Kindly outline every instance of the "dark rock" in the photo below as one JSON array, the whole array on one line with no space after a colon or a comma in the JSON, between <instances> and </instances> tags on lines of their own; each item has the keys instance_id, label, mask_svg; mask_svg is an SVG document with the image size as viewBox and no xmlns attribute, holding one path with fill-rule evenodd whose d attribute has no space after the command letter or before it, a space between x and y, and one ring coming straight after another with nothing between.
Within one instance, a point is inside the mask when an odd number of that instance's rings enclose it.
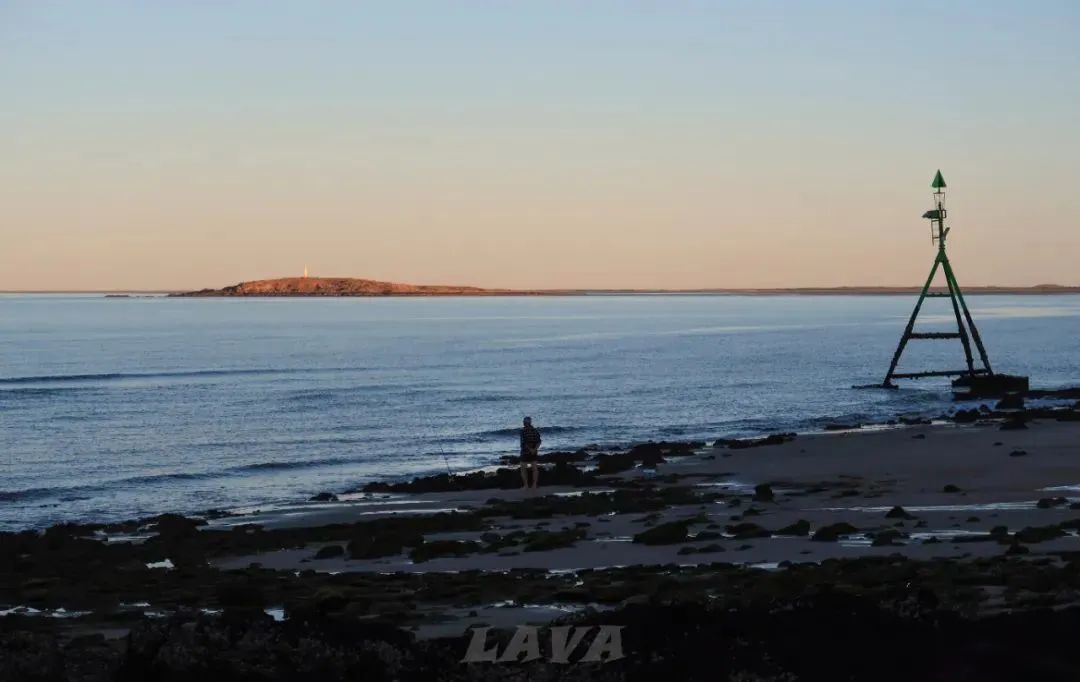
<instances>
[{"instance_id":1,"label":"dark rock","mask_svg":"<svg viewBox=\"0 0 1080 682\"><path fill-rule=\"evenodd\" d=\"M163 538L174 539L189 537L195 534L198 528L207 524L206 520L185 517L177 514L167 513L149 519L149 529L154 530Z\"/></svg>"},{"instance_id":2,"label":"dark rock","mask_svg":"<svg viewBox=\"0 0 1080 682\"><path fill-rule=\"evenodd\" d=\"M611 475L632 469L636 463L635 459L627 453L614 453L612 454L602 453L596 456L596 473L600 475Z\"/></svg>"},{"instance_id":3,"label":"dark rock","mask_svg":"<svg viewBox=\"0 0 1080 682\"><path fill-rule=\"evenodd\" d=\"M799 520L799 521L784 527L776 531L774 535L791 536L797 536L804 537L809 535L810 529L810 525L808 521L804 520Z\"/></svg>"},{"instance_id":4,"label":"dark rock","mask_svg":"<svg viewBox=\"0 0 1080 682\"><path fill-rule=\"evenodd\" d=\"M907 537L906 535L898 531L891 529L882 531L872 534L872 546L892 546L900 544L896 541Z\"/></svg>"},{"instance_id":5,"label":"dark rock","mask_svg":"<svg viewBox=\"0 0 1080 682\"><path fill-rule=\"evenodd\" d=\"M1040 498L1037 503L1037 508L1044 509L1067 505L1069 501L1063 497L1056 497L1052 498Z\"/></svg>"},{"instance_id":6,"label":"dark rock","mask_svg":"<svg viewBox=\"0 0 1080 682\"><path fill-rule=\"evenodd\" d=\"M565 451L542 452L536 460L541 463L549 463L553 464L561 462L571 463L587 461L590 457L590 450L588 446L573 452ZM500 458L500 464L508 464L512 465L519 464L520 460L519 456L504 456ZM592 449L597 449L595 445Z\"/></svg>"},{"instance_id":7,"label":"dark rock","mask_svg":"<svg viewBox=\"0 0 1080 682\"><path fill-rule=\"evenodd\" d=\"M418 563L441 557L459 557L474 553L481 549L481 545L474 541L440 540L425 542L414 548L410 553L411 560Z\"/></svg>"},{"instance_id":8,"label":"dark rock","mask_svg":"<svg viewBox=\"0 0 1080 682\"><path fill-rule=\"evenodd\" d=\"M688 541L688 528L691 521L678 521L661 524L633 536L633 542L648 545L662 545L682 543Z\"/></svg>"},{"instance_id":9,"label":"dark rock","mask_svg":"<svg viewBox=\"0 0 1080 682\"><path fill-rule=\"evenodd\" d=\"M1026 527L1016 533L1014 537L1017 543L1030 544L1035 544L1065 536L1066 534L1059 526L1044 526L1042 527Z\"/></svg>"},{"instance_id":10,"label":"dark rock","mask_svg":"<svg viewBox=\"0 0 1080 682\"><path fill-rule=\"evenodd\" d=\"M520 488L522 484L519 468L503 468L490 472L481 471L464 474L439 474L423 477L418 477L408 482L372 482L362 487L362 492L419 493L442 492L455 492L467 490L507 490ZM540 467L539 482L540 486L558 485L581 486L597 485L594 473L584 471L563 460L556 462L554 467ZM631 468L634 464L630 462L625 468Z\"/></svg>"},{"instance_id":11,"label":"dark rock","mask_svg":"<svg viewBox=\"0 0 1080 682\"><path fill-rule=\"evenodd\" d=\"M730 449L742 449L765 446L778 445L794 440L797 434L791 433L769 435L765 438L753 439L720 439L714 442L714 447L726 447Z\"/></svg>"},{"instance_id":12,"label":"dark rock","mask_svg":"<svg viewBox=\"0 0 1080 682\"><path fill-rule=\"evenodd\" d=\"M345 548L340 545L334 544L321 547L316 553L313 558L316 560L322 560L340 557L345 555Z\"/></svg>"},{"instance_id":13,"label":"dark rock","mask_svg":"<svg viewBox=\"0 0 1080 682\"><path fill-rule=\"evenodd\" d=\"M1009 453L1009 457L1018 457L1027 456L1027 451L1023 450L1014 450Z\"/></svg>"},{"instance_id":14,"label":"dark rock","mask_svg":"<svg viewBox=\"0 0 1080 682\"><path fill-rule=\"evenodd\" d=\"M402 553L406 546L416 546L423 543L423 535L415 534L407 535L391 532L374 532L370 531L358 534L348 542L347 550L351 559L369 559L396 555Z\"/></svg>"},{"instance_id":15,"label":"dark rock","mask_svg":"<svg viewBox=\"0 0 1080 682\"><path fill-rule=\"evenodd\" d=\"M858 532L857 528L845 522L839 522L819 528L812 536L810 540L825 542L835 542L842 536L850 535Z\"/></svg>"},{"instance_id":16,"label":"dark rock","mask_svg":"<svg viewBox=\"0 0 1080 682\"><path fill-rule=\"evenodd\" d=\"M689 546L681 548L678 553L680 555L703 554L710 553L718 553L727 551L720 544L711 544L698 547Z\"/></svg>"},{"instance_id":17,"label":"dark rock","mask_svg":"<svg viewBox=\"0 0 1080 682\"><path fill-rule=\"evenodd\" d=\"M824 431L841 431L856 430L861 428L861 424L851 424L831 423L824 426Z\"/></svg>"},{"instance_id":18,"label":"dark rock","mask_svg":"<svg viewBox=\"0 0 1080 682\"><path fill-rule=\"evenodd\" d=\"M943 493L958 493L962 491L958 486L951 484L946 484L943 488Z\"/></svg>"},{"instance_id":19,"label":"dark rock","mask_svg":"<svg viewBox=\"0 0 1080 682\"><path fill-rule=\"evenodd\" d=\"M740 523L738 524L728 525L725 530L737 540L753 539L770 537L772 533L764 528L752 523Z\"/></svg>"},{"instance_id":20,"label":"dark rock","mask_svg":"<svg viewBox=\"0 0 1080 682\"><path fill-rule=\"evenodd\" d=\"M968 410L959 410L953 415L952 420L956 423L974 423L979 419L980 415L979 411L975 409Z\"/></svg>"},{"instance_id":21,"label":"dark rock","mask_svg":"<svg viewBox=\"0 0 1080 682\"><path fill-rule=\"evenodd\" d=\"M1018 544L1011 544L1004 554L1011 556L1014 555L1022 555L1030 553L1030 549L1028 547Z\"/></svg>"},{"instance_id":22,"label":"dark rock","mask_svg":"<svg viewBox=\"0 0 1080 682\"><path fill-rule=\"evenodd\" d=\"M654 467L659 464L667 462L663 456L663 450L659 444L651 442L633 446L626 454L635 461L640 461L643 467Z\"/></svg>"},{"instance_id":23,"label":"dark rock","mask_svg":"<svg viewBox=\"0 0 1080 682\"><path fill-rule=\"evenodd\" d=\"M315 495L310 498L309 501L314 502L337 502L338 498L337 495L329 492L322 492Z\"/></svg>"},{"instance_id":24,"label":"dark rock","mask_svg":"<svg viewBox=\"0 0 1080 682\"><path fill-rule=\"evenodd\" d=\"M916 425L928 425L932 423L931 420L921 417L915 417L899 416L899 422L903 425L911 426Z\"/></svg>"},{"instance_id":25,"label":"dark rock","mask_svg":"<svg viewBox=\"0 0 1080 682\"><path fill-rule=\"evenodd\" d=\"M895 519L914 520L916 517L910 514L901 506L895 506L885 514L885 518Z\"/></svg>"},{"instance_id":26,"label":"dark rock","mask_svg":"<svg viewBox=\"0 0 1080 682\"><path fill-rule=\"evenodd\" d=\"M578 541L587 536L583 528L574 528L560 531L538 531L531 533L525 538L523 551L528 552L545 551L573 546Z\"/></svg>"},{"instance_id":27,"label":"dark rock","mask_svg":"<svg viewBox=\"0 0 1080 682\"><path fill-rule=\"evenodd\" d=\"M266 602L265 593L260 585L253 581L241 579L232 579L219 584L216 589L216 594L219 604L224 608L257 609L264 609Z\"/></svg>"},{"instance_id":28,"label":"dark rock","mask_svg":"<svg viewBox=\"0 0 1080 682\"><path fill-rule=\"evenodd\" d=\"M753 500L756 502L774 502L774 493L769 485L764 483L755 486Z\"/></svg>"},{"instance_id":29,"label":"dark rock","mask_svg":"<svg viewBox=\"0 0 1080 682\"><path fill-rule=\"evenodd\" d=\"M1000 430L1004 431L1021 430L1026 430L1027 428L1026 418L1021 414L1016 414L1008 419L1000 425Z\"/></svg>"}]
</instances>

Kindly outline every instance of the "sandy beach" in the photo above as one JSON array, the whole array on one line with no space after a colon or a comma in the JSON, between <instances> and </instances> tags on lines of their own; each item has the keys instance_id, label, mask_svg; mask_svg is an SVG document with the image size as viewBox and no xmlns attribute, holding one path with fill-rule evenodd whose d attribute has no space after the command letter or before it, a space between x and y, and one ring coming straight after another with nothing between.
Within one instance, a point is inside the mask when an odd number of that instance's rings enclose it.
<instances>
[{"instance_id":1,"label":"sandy beach","mask_svg":"<svg viewBox=\"0 0 1080 682\"><path fill-rule=\"evenodd\" d=\"M327 632L359 627L420 670L450 665L459 679L480 679L480 669L460 662L472 628L619 622L638 651L627 658L642 670L642 656L666 659L670 643L642 641L646 621L684 618L671 611L690 607L739 611L738 627L751 627L765 603L815 609L820 622L841 622L852 606L833 603L839 593L861 608L915 610L917 628L927 627L927 612L982 624L989 617L1011 638L1021 619L1052 605L1056 618L1071 618L1080 590L1080 465L1080 412L1067 410L984 414L976 423L934 423L709 443L646 443L624 451L548 453L541 490L520 490L516 468L369 486L277 508L194 518L168 515L121 524L58 525L43 533L5 533L0 601L5 629L16 628L69 666L92 661L110 670L137 664L139 642L184 643L169 670L191 670L210 644L184 633L183 622L207 633L228 627L333 639ZM21 654L7 657L8 671L37 660ZM297 647L275 638L254 648ZM385 664L376 679L396 677ZM731 671L745 664L731 651Z\"/></svg>"},{"instance_id":2,"label":"sandy beach","mask_svg":"<svg viewBox=\"0 0 1080 682\"><path fill-rule=\"evenodd\" d=\"M252 514L241 519L269 529L345 524L403 515L420 517L455 510L464 512L492 507L495 499L513 505L550 501L553 514L547 521L493 516L483 530L429 535L427 541L483 542L483 534L527 531L542 523L549 531L585 530L572 546L547 551L483 553L413 562L406 554L369 560L338 558L311 561L315 546L224 559L216 565L228 570L256 563L277 570L309 568L325 572L412 572L531 569L556 570L666 564L693 565L718 561L755 565L901 553L914 558L993 556L1004 550L997 542L974 542L1002 525L1013 531L1026 527L1051 525L1080 516L1069 504L1080 499L1080 423L1048 422L1023 430L1001 431L997 424L973 425L946 424L810 435L773 446L735 450L706 447L658 464L655 476L646 477L640 468L618 474L608 481L618 487L576 489L565 485L533 490L470 491L405 495L368 494L354 501ZM607 498L615 491L644 485L660 490L689 490L689 499L653 512L559 513L560 502ZM728 528L743 523L774 531L806 520L810 531L845 522L857 529L834 542L814 541L809 535L775 534L765 538L738 538ZM633 542L634 536L659 524L689 522L687 541L653 546ZM1080 549L1073 534L1038 545L1039 553ZM891 530L901 534L891 542L874 547L873 538ZM770 501L755 494L755 486L767 484L774 494ZM913 518L891 518L886 513L899 505ZM716 550L688 555L704 543ZM226 527L242 520L226 518L216 523Z\"/></svg>"}]
</instances>

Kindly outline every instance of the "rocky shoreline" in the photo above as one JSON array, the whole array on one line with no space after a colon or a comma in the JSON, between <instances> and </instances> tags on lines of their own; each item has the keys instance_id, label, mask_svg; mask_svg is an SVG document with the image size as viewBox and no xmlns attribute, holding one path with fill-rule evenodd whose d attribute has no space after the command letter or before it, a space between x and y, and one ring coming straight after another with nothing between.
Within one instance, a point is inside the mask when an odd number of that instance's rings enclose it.
<instances>
[{"instance_id":1,"label":"rocky shoreline","mask_svg":"<svg viewBox=\"0 0 1080 682\"><path fill-rule=\"evenodd\" d=\"M951 414L951 424L918 424L885 431L836 429L828 435L689 443L644 443L621 451L546 453L541 492L522 492L516 466L458 476L431 476L320 497L307 511L193 518L170 514L119 524L63 524L44 532L0 533L0 679L169 680L209 675L215 679L644 679L666 674L679 679L1016 679L1017 670L1039 671L1043 679L1076 679L1080 656L1060 641L1080 617L1080 496L1079 409L1028 408L1013 403ZM463 663L472 627L492 626L491 642L506 645L519 625L621 627L623 658L608 662L554 663L544 635L539 659L521 663Z\"/></svg>"}]
</instances>

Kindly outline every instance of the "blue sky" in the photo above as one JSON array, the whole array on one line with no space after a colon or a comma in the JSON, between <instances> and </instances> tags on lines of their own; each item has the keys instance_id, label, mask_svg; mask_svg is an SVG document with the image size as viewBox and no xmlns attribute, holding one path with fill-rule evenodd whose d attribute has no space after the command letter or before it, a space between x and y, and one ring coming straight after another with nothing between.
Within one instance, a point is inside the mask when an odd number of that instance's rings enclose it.
<instances>
[{"instance_id":1,"label":"blue sky","mask_svg":"<svg viewBox=\"0 0 1080 682\"><path fill-rule=\"evenodd\" d=\"M243 279L296 274L307 263L315 274L503 286L761 286L919 283L932 255L921 216L933 171L940 166L949 181L958 274L969 284L1077 283L1080 132L1075 122L1080 96L1080 4L1067 2L501 2L6 2L0 3L0 87L8 96L0 114L0 235L0 288L167 288L226 284Z\"/></svg>"}]
</instances>

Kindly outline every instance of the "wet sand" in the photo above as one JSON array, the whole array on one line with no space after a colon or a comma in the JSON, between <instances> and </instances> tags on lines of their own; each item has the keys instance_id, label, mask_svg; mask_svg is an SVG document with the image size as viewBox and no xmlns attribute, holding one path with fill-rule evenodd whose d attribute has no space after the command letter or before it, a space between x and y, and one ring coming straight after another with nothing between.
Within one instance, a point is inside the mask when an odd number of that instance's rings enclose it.
<instances>
[{"instance_id":1,"label":"wet sand","mask_svg":"<svg viewBox=\"0 0 1080 682\"><path fill-rule=\"evenodd\" d=\"M988 539L990 531L1003 526L1010 532L1080 518L1068 505L1080 499L1080 423L1045 421L1024 430L1002 431L998 422L981 425L944 424L803 436L779 445L739 450L709 447L659 465L655 476L646 477L638 468L609 479L614 483L649 483L661 488L686 487L710 497L647 514L560 515L541 521L493 517L482 531L434 534L429 540L481 541L481 535L544 528L551 531L585 528L585 537L572 546L546 551L473 554L414 562L406 554L369 560L338 558L314 561L312 556L319 546L224 558L216 564L222 568L243 568L253 563L279 570L410 572L529 569L558 570L668 564L692 565L719 561L755 565L901 553L912 558L996 556L1006 548ZM535 490L489 490L407 495L365 495L356 500L262 513L217 523L256 523L268 528L300 527L482 508L493 498L513 503L545 496L560 497L601 494L605 489L584 490L566 487ZM810 533L830 524L847 523L859 530L830 543L797 536L736 539L728 527L751 522L772 532L803 520L809 523ZM688 542L651 546L633 542L633 536L658 524L691 519ZM1080 550L1080 539L1071 534L1034 546L1036 553ZM891 529L901 533L890 545L872 546L872 535ZM754 501L754 486L767 483L775 493L772 501ZM913 518L887 518L886 513L899 505ZM720 537L695 542L693 535L720 533ZM713 547L706 553L686 554L685 548Z\"/></svg>"},{"instance_id":2,"label":"wet sand","mask_svg":"<svg viewBox=\"0 0 1080 682\"><path fill-rule=\"evenodd\" d=\"M548 479L575 483L532 491L512 489L517 471L373 486L329 502L304 502L271 510L198 519L167 515L119 524L56 525L46 533L0 533L0 677L42 679L193 679L210 664L231 672L259 670L262 679L296 679L312 666L333 665L331 679L410 679L498 679L503 672L525 679L592 679L602 671L614 680L650 672L679 679L687 661L717 679L795 679L786 674L838 674L845 679L928 679L942 671L967 670L969 679L1017 679L995 652L1027 671L1037 661L1063 681L1080 675L1080 655L1053 638L1080 625L1080 410L1028 413L1026 429L1002 430L1010 415L984 415L977 424L938 424L702 445L651 444L616 453L568 453L563 463L546 465ZM504 643L516 625L624 626L628 658L602 667L488 669L461 662L472 627L501 628ZM899 651L912 652L902 669L879 665ZM745 677L743 670L764 670L774 677Z\"/></svg>"}]
</instances>

